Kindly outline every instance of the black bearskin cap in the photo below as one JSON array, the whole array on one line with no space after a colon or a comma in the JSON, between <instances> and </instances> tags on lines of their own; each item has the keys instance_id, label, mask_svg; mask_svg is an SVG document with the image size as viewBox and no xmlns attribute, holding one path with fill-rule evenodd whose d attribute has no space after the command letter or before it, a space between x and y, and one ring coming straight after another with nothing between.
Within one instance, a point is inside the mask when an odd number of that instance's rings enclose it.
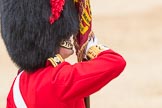
<instances>
[{"instance_id":1,"label":"black bearskin cap","mask_svg":"<svg viewBox=\"0 0 162 108\"><path fill-rule=\"evenodd\" d=\"M13 62L19 67L30 72L31 72L37 69L45 66L46 60L50 57L54 56L58 51L61 40L70 38L72 35L77 33L79 29L79 21L78 14L75 7L73 0L65 0L65 4L63 8L63 10L60 17L57 21L52 24L49 23L49 18L51 14L50 5L50 0L2 0L2 10L1 21L2 37L6 46L8 52Z\"/></svg>"}]
</instances>

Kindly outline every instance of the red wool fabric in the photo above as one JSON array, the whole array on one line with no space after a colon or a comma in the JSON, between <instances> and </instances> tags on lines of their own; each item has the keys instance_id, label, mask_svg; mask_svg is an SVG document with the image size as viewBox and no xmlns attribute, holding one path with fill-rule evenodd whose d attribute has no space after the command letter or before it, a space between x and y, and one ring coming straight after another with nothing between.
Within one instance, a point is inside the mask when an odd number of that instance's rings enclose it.
<instances>
[{"instance_id":1,"label":"red wool fabric","mask_svg":"<svg viewBox=\"0 0 162 108\"><path fill-rule=\"evenodd\" d=\"M126 64L124 59L118 54L111 50L106 50L108 51L101 52L98 56L98 57L92 60L87 62L77 63L73 65L70 64L66 62L60 63L57 67L53 67L48 61L46 67L40 69L33 73L28 73L24 71L21 75L19 81L20 91L25 102L27 106L27 108L85 108L84 97L86 97L98 91L99 90L108 83L119 75L123 70ZM16 108L13 98L13 87L11 87L11 89L7 99L7 104L6 108Z\"/></svg>"}]
</instances>

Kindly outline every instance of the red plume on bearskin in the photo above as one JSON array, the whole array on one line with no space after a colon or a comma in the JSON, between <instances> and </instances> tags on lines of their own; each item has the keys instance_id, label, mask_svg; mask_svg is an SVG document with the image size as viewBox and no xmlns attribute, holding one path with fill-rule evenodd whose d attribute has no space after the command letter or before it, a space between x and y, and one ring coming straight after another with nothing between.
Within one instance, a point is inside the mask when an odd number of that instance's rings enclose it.
<instances>
[{"instance_id":1,"label":"red plume on bearskin","mask_svg":"<svg viewBox=\"0 0 162 108\"><path fill-rule=\"evenodd\" d=\"M51 18L49 19L51 24L52 24L57 20L59 19L60 15L63 10L63 5L64 7L65 1L63 0L50 0L51 10L51 14L53 14L49 17Z\"/></svg>"}]
</instances>

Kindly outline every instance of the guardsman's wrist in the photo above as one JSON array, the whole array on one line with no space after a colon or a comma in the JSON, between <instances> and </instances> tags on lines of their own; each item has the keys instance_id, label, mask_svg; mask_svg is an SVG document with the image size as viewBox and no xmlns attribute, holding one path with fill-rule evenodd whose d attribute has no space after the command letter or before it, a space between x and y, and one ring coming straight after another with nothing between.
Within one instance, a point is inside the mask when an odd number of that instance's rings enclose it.
<instances>
[{"instance_id":1,"label":"guardsman's wrist","mask_svg":"<svg viewBox=\"0 0 162 108\"><path fill-rule=\"evenodd\" d=\"M89 60L96 58L98 55L100 53L104 51L109 49L109 48L103 45L96 45L91 47L90 47L87 52L86 55L86 59Z\"/></svg>"}]
</instances>

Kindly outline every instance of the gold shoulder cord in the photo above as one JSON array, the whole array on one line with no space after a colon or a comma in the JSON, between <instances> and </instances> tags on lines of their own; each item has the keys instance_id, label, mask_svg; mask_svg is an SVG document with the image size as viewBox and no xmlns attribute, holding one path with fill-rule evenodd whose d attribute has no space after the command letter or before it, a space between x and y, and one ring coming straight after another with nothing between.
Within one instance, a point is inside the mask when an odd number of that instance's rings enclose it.
<instances>
[{"instance_id":1,"label":"gold shoulder cord","mask_svg":"<svg viewBox=\"0 0 162 108\"><path fill-rule=\"evenodd\" d=\"M52 64L54 67L55 67L64 61L64 59L60 56L62 55L58 54L53 57L48 58L48 59Z\"/></svg>"},{"instance_id":2,"label":"gold shoulder cord","mask_svg":"<svg viewBox=\"0 0 162 108\"><path fill-rule=\"evenodd\" d=\"M86 55L88 60L96 58L100 52L101 53L103 51L107 50L109 49L105 46L101 45L98 45L90 47Z\"/></svg>"}]
</instances>

